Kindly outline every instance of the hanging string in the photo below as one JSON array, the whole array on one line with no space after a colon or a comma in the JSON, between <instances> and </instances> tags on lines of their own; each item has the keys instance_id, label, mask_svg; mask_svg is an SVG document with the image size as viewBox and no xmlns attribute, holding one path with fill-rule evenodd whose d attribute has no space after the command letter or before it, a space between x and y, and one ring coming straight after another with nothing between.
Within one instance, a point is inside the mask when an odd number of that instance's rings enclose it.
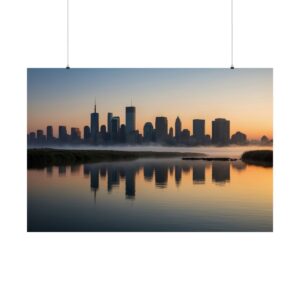
<instances>
[{"instance_id":1,"label":"hanging string","mask_svg":"<svg viewBox=\"0 0 300 300\"><path fill-rule=\"evenodd\" d=\"M234 32L233 27L234 29L233 24L234 26L233 21L233 0L231 0L231 69L234 69L233 57L233 53L234 49L233 51L234 39Z\"/></svg>"},{"instance_id":2,"label":"hanging string","mask_svg":"<svg viewBox=\"0 0 300 300\"><path fill-rule=\"evenodd\" d=\"M70 69L69 62L69 0L67 0L67 65L66 69Z\"/></svg>"}]
</instances>

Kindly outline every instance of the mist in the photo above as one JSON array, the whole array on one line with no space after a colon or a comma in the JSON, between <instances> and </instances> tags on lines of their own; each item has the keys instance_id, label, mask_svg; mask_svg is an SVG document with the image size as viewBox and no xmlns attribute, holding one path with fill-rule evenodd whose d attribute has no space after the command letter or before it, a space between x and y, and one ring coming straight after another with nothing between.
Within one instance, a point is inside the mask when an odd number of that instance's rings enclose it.
<instances>
[{"instance_id":1,"label":"mist","mask_svg":"<svg viewBox=\"0 0 300 300\"><path fill-rule=\"evenodd\" d=\"M245 146L233 146L235 145L218 147L216 146L199 146L193 147L175 146L146 145L140 146L142 145L105 145L63 145L59 146L56 144L44 146L46 145L34 145L28 146L28 149L39 148L45 148L60 149L71 150L75 149L80 150L104 150L127 151L136 151L140 152L144 151L163 152L186 152L201 153L207 156L212 157L221 157L240 158L243 153L247 151L254 150L272 150L272 146L249 145Z\"/></svg>"}]
</instances>

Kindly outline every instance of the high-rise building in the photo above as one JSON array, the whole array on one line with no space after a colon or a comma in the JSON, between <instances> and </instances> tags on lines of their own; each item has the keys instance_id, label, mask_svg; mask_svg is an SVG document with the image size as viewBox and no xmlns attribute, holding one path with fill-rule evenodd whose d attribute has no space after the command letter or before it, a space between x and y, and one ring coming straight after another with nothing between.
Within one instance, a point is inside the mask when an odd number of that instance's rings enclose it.
<instances>
[{"instance_id":1,"label":"high-rise building","mask_svg":"<svg viewBox=\"0 0 300 300\"><path fill-rule=\"evenodd\" d=\"M94 111L95 112L91 113L91 138L93 143L97 143L97 139L99 130L99 115L96 111L96 103L95 103L94 107Z\"/></svg>"},{"instance_id":2,"label":"high-rise building","mask_svg":"<svg viewBox=\"0 0 300 300\"><path fill-rule=\"evenodd\" d=\"M113 118L112 116L111 124L112 128L112 132L111 136L113 141L116 141L118 137L118 135L120 128L120 118L118 116L114 116Z\"/></svg>"},{"instance_id":3,"label":"high-rise building","mask_svg":"<svg viewBox=\"0 0 300 300\"><path fill-rule=\"evenodd\" d=\"M107 118L107 130L109 134L110 136L111 134L111 122L113 115L113 113L109 112L108 111Z\"/></svg>"},{"instance_id":4,"label":"high-rise building","mask_svg":"<svg viewBox=\"0 0 300 300\"><path fill-rule=\"evenodd\" d=\"M181 134L181 130L182 126L180 118L177 116L175 123L175 137L178 141L180 138Z\"/></svg>"},{"instance_id":5,"label":"high-rise building","mask_svg":"<svg viewBox=\"0 0 300 300\"><path fill-rule=\"evenodd\" d=\"M61 143L66 143L68 139L67 131L66 126L64 126L60 125L59 128L59 139Z\"/></svg>"},{"instance_id":6,"label":"high-rise building","mask_svg":"<svg viewBox=\"0 0 300 300\"><path fill-rule=\"evenodd\" d=\"M126 128L125 124L123 124L120 126L119 135L119 139L121 143L125 143L126 141Z\"/></svg>"},{"instance_id":7,"label":"high-rise building","mask_svg":"<svg viewBox=\"0 0 300 300\"><path fill-rule=\"evenodd\" d=\"M172 138L173 138L174 134L173 127L170 127L169 132L169 137Z\"/></svg>"},{"instance_id":8,"label":"high-rise building","mask_svg":"<svg viewBox=\"0 0 300 300\"><path fill-rule=\"evenodd\" d=\"M89 126L84 126L84 140L85 142L89 141L91 137L91 133L90 128Z\"/></svg>"},{"instance_id":9,"label":"high-rise building","mask_svg":"<svg viewBox=\"0 0 300 300\"><path fill-rule=\"evenodd\" d=\"M136 108L133 106L128 106L130 107L126 107L126 133L128 134L136 130Z\"/></svg>"},{"instance_id":10,"label":"high-rise building","mask_svg":"<svg viewBox=\"0 0 300 300\"><path fill-rule=\"evenodd\" d=\"M220 145L224 145L229 144L230 140L230 121L222 118L218 118L213 121L212 122L212 143L215 144Z\"/></svg>"},{"instance_id":11,"label":"high-rise building","mask_svg":"<svg viewBox=\"0 0 300 300\"><path fill-rule=\"evenodd\" d=\"M47 136L47 142L52 142L53 140L53 127L51 126L47 126L46 132Z\"/></svg>"},{"instance_id":12,"label":"high-rise building","mask_svg":"<svg viewBox=\"0 0 300 300\"><path fill-rule=\"evenodd\" d=\"M79 142L81 138L81 132L79 128L72 127L71 130L71 141L74 142Z\"/></svg>"},{"instance_id":13,"label":"high-rise building","mask_svg":"<svg viewBox=\"0 0 300 300\"><path fill-rule=\"evenodd\" d=\"M43 130L37 130L37 142L40 143L44 143L46 140L46 138L44 134L43 135Z\"/></svg>"},{"instance_id":14,"label":"high-rise building","mask_svg":"<svg viewBox=\"0 0 300 300\"><path fill-rule=\"evenodd\" d=\"M205 138L205 120L198 119L194 119L193 122L193 135L196 140L200 142L204 142Z\"/></svg>"},{"instance_id":15,"label":"high-rise building","mask_svg":"<svg viewBox=\"0 0 300 300\"><path fill-rule=\"evenodd\" d=\"M153 126L151 122L146 122L143 129L144 141L149 142L153 140Z\"/></svg>"},{"instance_id":16,"label":"high-rise building","mask_svg":"<svg viewBox=\"0 0 300 300\"><path fill-rule=\"evenodd\" d=\"M166 117L160 116L161 117L156 117L155 123L155 127L156 141L163 141L167 138L168 132L168 121Z\"/></svg>"},{"instance_id":17,"label":"high-rise building","mask_svg":"<svg viewBox=\"0 0 300 300\"><path fill-rule=\"evenodd\" d=\"M35 132L30 132L29 135L29 142L30 144L34 144L36 141L36 136Z\"/></svg>"},{"instance_id":18,"label":"high-rise building","mask_svg":"<svg viewBox=\"0 0 300 300\"><path fill-rule=\"evenodd\" d=\"M190 138L190 131L187 129L183 129L181 133L181 138L182 142L187 143L189 142Z\"/></svg>"}]
</instances>

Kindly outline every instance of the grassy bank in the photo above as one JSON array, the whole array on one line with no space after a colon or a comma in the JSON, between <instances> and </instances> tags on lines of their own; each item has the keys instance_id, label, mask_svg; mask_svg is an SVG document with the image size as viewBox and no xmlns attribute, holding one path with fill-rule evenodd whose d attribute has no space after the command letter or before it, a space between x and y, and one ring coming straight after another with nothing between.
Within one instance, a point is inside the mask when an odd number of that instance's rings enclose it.
<instances>
[{"instance_id":1,"label":"grassy bank","mask_svg":"<svg viewBox=\"0 0 300 300\"><path fill-rule=\"evenodd\" d=\"M123 151L101 150L71 150L49 149L27 149L27 165L28 169L33 168L43 168L49 166L71 165L85 163L89 163L105 161L127 160L131 160L141 158L168 158L175 157L198 156L204 156L204 154L196 153L167 152L137 151Z\"/></svg>"},{"instance_id":2,"label":"grassy bank","mask_svg":"<svg viewBox=\"0 0 300 300\"><path fill-rule=\"evenodd\" d=\"M270 167L268 166L273 166L273 151L271 150L257 150L253 151L248 151L242 154L242 155L241 159L246 163L256 165Z\"/></svg>"}]
</instances>

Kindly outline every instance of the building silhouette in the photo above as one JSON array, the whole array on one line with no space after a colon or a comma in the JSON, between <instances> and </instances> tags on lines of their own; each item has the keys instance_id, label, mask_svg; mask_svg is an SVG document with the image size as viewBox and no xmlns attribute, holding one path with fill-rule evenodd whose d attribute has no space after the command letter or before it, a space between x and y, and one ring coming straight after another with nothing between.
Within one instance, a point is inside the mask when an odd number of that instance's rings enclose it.
<instances>
[{"instance_id":1,"label":"building silhouette","mask_svg":"<svg viewBox=\"0 0 300 300\"><path fill-rule=\"evenodd\" d=\"M167 137L168 133L168 121L166 117L160 116L161 117L156 117L155 124L155 129L156 141L159 142L165 141Z\"/></svg>"},{"instance_id":2,"label":"building silhouette","mask_svg":"<svg viewBox=\"0 0 300 300\"><path fill-rule=\"evenodd\" d=\"M122 143L126 143L126 127L123 123L120 127L119 134L119 142Z\"/></svg>"},{"instance_id":3,"label":"building silhouette","mask_svg":"<svg viewBox=\"0 0 300 300\"><path fill-rule=\"evenodd\" d=\"M81 137L81 129L74 127L71 128L71 133L67 134L67 128L63 125L59 125L58 132L58 138L53 135L53 128L50 124L46 128L46 134L40 129L35 132L30 132L27 136L28 145L61 144L74 143L99 145L104 144L110 145L115 143L128 144L138 144L154 142L172 146L179 145L195 146L200 145L208 145L213 144L222 146L231 143L241 145L248 144L247 135L239 131L234 134L230 137L230 121L223 118L216 118L212 123L212 135L205 135L205 119L192 119L192 133L187 129L182 129L182 124L178 115L176 119L174 127L168 127L168 117L160 116L155 117L155 128L151 122L145 122L142 134L136 129L136 107L132 105L125 107L125 124L120 125L120 116L113 116L112 112L107 113L107 127L103 123L100 127L99 118L99 114L97 111L95 102L94 111L90 115L90 126L86 125L83 129L83 137ZM272 144L273 140L269 140L266 136L263 136L260 143L266 145Z\"/></svg>"},{"instance_id":4,"label":"building silhouette","mask_svg":"<svg viewBox=\"0 0 300 300\"><path fill-rule=\"evenodd\" d=\"M229 144L230 140L230 121L227 120L222 118L218 118L213 121L212 122L212 143L218 145L225 145Z\"/></svg>"},{"instance_id":5,"label":"building silhouette","mask_svg":"<svg viewBox=\"0 0 300 300\"><path fill-rule=\"evenodd\" d=\"M188 144L190 139L190 131L187 129L183 129L181 133L181 140L183 143Z\"/></svg>"},{"instance_id":6,"label":"building silhouette","mask_svg":"<svg viewBox=\"0 0 300 300\"><path fill-rule=\"evenodd\" d=\"M236 133L232 135L231 139L231 143L234 144L241 145L245 145L247 142L247 138L246 134L243 133L239 131L237 132Z\"/></svg>"},{"instance_id":7,"label":"building silhouette","mask_svg":"<svg viewBox=\"0 0 300 300\"><path fill-rule=\"evenodd\" d=\"M181 121L179 117L177 116L175 123L175 137L178 142L180 140L182 127Z\"/></svg>"},{"instance_id":8,"label":"building silhouette","mask_svg":"<svg viewBox=\"0 0 300 300\"><path fill-rule=\"evenodd\" d=\"M49 125L48 125L46 129L47 142L49 143L53 142L54 138L53 133L53 127Z\"/></svg>"},{"instance_id":9,"label":"building silhouette","mask_svg":"<svg viewBox=\"0 0 300 300\"><path fill-rule=\"evenodd\" d=\"M199 119L194 119L193 122L193 135L196 140L197 141L203 143L205 142L205 120Z\"/></svg>"},{"instance_id":10,"label":"building silhouette","mask_svg":"<svg viewBox=\"0 0 300 300\"><path fill-rule=\"evenodd\" d=\"M127 107L126 108L126 117L125 115L126 123L126 133L129 134L134 131L136 131L136 108L133 106L129 106Z\"/></svg>"},{"instance_id":11,"label":"building silhouette","mask_svg":"<svg viewBox=\"0 0 300 300\"><path fill-rule=\"evenodd\" d=\"M143 129L144 141L147 142L151 142L153 139L153 135L154 131L153 130L153 126L151 122L146 122Z\"/></svg>"},{"instance_id":12,"label":"building silhouette","mask_svg":"<svg viewBox=\"0 0 300 300\"><path fill-rule=\"evenodd\" d=\"M38 144L42 144L46 142L46 137L43 133L43 130L39 129L38 131L37 129L37 142Z\"/></svg>"},{"instance_id":13,"label":"building silhouette","mask_svg":"<svg viewBox=\"0 0 300 300\"><path fill-rule=\"evenodd\" d=\"M89 126L84 126L84 141L87 142L89 141L91 137L91 133L90 128Z\"/></svg>"},{"instance_id":14,"label":"building silhouette","mask_svg":"<svg viewBox=\"0 0 300 300\"><path fill-rule=\"evenodd\" d=\"M74 143L79 143L81 139L81 132L79 128L72 127L71 130L71 142Z\"/></svg>"},{"instance_id":15,"label":"building silhouette","mask_svg":"<svg viewBox=\"0 0 300 300\"><path fill-rule=\"evenodd\" d=\"M30 132L29 135L29 142L28 140L29 144L35 144L36 142L36 133L34 132Z\"/></svg>"},{"instance_id":16,"label":"building silhouette","mask_svg":"<svg viewBox=\"0 0 300 300\"><path fill-rule=\"evenodd\" d=\"M108 111L107 118L107 130L109 135L111 136L112 128L111 123L113 115L113 113L109 112Z\"/></svg>"},{"instance_id":17,"label":"building silhouette","mask_svg":"<svg viewBox=\"0 0 300 300\"><path fill-rule=\"evenodd\" d=\"M68 141L68 136L66 126L60 125L59 128L59 141L62 143L67 143Z\"/></svg>"},{"instance_id":18,"label":"building silhouette","mask_svg":"<svg viewBox=\"0 0 300 300\"><path fill-rule=\"evenodd\" d=\"M117 142L118 138L118 136L120 128L120 118L118 116L114 116L113 118L112 116L111 124L112 128L111 131L112 131L111 135L111 139L115 142Z\"/></svg>"},{"instance_id":19,"label":"building silhouette","mask_svg":"<svg viewBox=\"0 0 300 300\"><path fill-rule=\"evenodd\" d=\"M94 106L94 111L90 116L90 120L91 136L92 142L96 144L97 142L98 135L99 129L99 115L96 111L96 102Z\"/></svg>"},{"instance_id":20,"label":"building silhouette","mask_svg":"<svg viewBox=\"0 0 300 300\"><path fill-rule=\"evenodd\" d=\"M267 145L271 143L273 141L269 140L269 138L268 137L264 135L265 136L262 136L260 141L262 145Z\"/></svg>"}]
</instances>

